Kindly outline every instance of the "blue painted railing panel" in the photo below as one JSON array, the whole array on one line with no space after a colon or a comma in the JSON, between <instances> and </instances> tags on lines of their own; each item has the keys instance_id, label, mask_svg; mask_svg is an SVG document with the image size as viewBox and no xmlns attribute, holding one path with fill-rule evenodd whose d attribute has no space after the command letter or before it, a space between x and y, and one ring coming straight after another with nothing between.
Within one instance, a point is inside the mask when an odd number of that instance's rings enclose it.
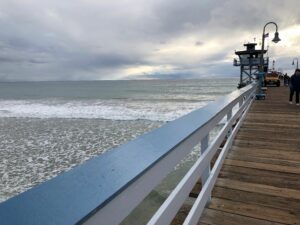
<instances>
[{"instance_id":1,"label":"blue painted railing panel","mask_svg":"<svg viewBox=\"0 0 300 225\"><path fill-rule=\"evenodd\" d=\"M179 144L211 120L216 114L242 94L250 90L251 84L243 89L237 90L228 95L224 96L202 108L194 111L174 121L170 122L155 130L139 137L104 154L94 158L60 175L0 204L0 225L71 225L79 223L90 216L102 207L143 174L171 151Z\"/></svg>"}]
</instances>

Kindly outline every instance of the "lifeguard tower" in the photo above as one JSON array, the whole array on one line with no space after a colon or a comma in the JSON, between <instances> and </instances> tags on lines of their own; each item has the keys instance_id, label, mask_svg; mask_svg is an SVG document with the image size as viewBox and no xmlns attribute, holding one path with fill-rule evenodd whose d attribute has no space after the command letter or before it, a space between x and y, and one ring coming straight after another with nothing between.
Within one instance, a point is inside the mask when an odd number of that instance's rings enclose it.
<instances>
[{"instance_id":1,"label":"lifeguard tower","mask_svg":"<svg viewBox=\"0 0 300 225\"><path fill-rule=\"evenodd\" d=\"M255 79L255 75L258 70L260 65L261 55L262 50L258 49L260 50L255 49L256 43L248 43L243 45L246 47L246 50L240 51L235 51L235 54L238 55L239 59L240 60L234 59L233 64L235 66L240 66L240 81L237 88L241 88L252 82L253 79ZM267 57L262 60L264 60L263 65L264 63L264 71L267 72L268 70L269 58ZM268 51L267 50L263 50L264 54Z\"/></svg>"}]
</instances>

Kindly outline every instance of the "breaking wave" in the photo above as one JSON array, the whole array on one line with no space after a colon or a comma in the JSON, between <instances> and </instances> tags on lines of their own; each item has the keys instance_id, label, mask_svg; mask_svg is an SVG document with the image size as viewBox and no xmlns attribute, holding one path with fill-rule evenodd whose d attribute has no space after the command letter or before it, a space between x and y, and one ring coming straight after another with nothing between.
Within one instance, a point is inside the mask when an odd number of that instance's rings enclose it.
<instances>
[{"instance_id":1,"label":"breaking wave","mask_svg":"<svg viewBox=\"0 0 300 225\"><path fill-rule=\"evenodd\" d=\"M0 100L0 117L38 118L93 118L117 120L139 120L162 121L164 122L173 120L207 104L208 101L197 102L177 101L154 101L132 100L88 100L83 101L77 100L66 101L60 100Z\"/></svg>"}]
</instances>

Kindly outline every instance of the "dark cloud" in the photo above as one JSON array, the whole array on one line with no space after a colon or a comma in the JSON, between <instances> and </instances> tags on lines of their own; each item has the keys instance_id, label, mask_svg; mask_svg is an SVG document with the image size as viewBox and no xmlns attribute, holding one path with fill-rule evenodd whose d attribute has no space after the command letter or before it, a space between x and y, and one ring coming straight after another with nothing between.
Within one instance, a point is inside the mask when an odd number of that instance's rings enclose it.
<instances>
[{"instance_id":1,"label":"dark cloud","mask_svg":"<svg viewBox=\"0 0 300 225\"><path fill-rule=\"evenodd\" d=\"M200 41L196 41L195 44L196 46L200 46L204 44L204 43Z\"/></svg>"},{"instance_id":2,"label":"dark cloud","mask_svg":"<svg viewBox=\"0 0 300 225\"><path fill-rule=\"evenodd\" d=\"M129 65L138 65L147 63L137 57L128 55L123 55L116 53L115 54L111 53L110 54L104 53L93 54L91 53L82 53L80 54L68 55L68 57L65 57L65 60L63 64L72 67L87 69L92 68L90 69L101 68L106 68L123 67Z\"/></svg>"},{"instance_id":3,"label":"dark cloud","mask_svg":"<svg viewBox=\"0 0 300 225\"><path fill-rule=\"evenodd\" d=\"M41 1L37 0L25 1L10 0L0 2L0 80L61 80L94 79L119 79L124 77L145 76L145 72L130 74L131 68L154 67L154 71L146 71L147 78L167 77L169 76L178 78L203 76L211 74L218 75L228 75L237 71L227 59L234 56L234 50L241 47L241 36L250 39L261 36L262 28L266 22L276 20L280 28L289 27L300 24L300 17L297 0L256 0L252 1L220 0L190 0L186 1L178 0L141 0L103 1L93 0L87 1L81 0L69 1L49 0ZM184 50L184 46L193 47L197 50ZM274 31L273 27L268 27L267 31Z\"/></svg>"},{"instance_id":4,"label":"dark cloud","mask_svg":"<svg viewBox=\"0 0 300 225\"><path fill-rule=\"evenodd\" d=\"M20 62L20 60L16 58L8 57L4 56L0 56L0 64L3 63L13 63Z\"/></svg>"}]
</instances>

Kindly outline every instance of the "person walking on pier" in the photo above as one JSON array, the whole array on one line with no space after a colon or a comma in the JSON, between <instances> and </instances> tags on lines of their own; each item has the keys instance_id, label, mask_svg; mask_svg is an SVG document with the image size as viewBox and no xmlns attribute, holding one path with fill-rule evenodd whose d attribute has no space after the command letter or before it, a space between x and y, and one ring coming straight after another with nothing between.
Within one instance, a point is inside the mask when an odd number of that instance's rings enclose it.
<instances>
[{"instance_id":1,"label":"person walking on pier","mask_svg":"<svg viewBox=\"0 0 300 225\"><path fill-rule=\"evenodd\" d=\"M284 82L284 86L288 86L289 82L289 76L286 74L288 73L286 73L283 78Z\"/></svg>"},{"instance_id":2,"label":"person walking on pier","mask_svg":"<svg viewBox=\"0 0 300 225\"><path fill-rule=\"evenodd\" d=\"M300 69L296 69L294 75L293 74L290 80L290 96L289 101L290 99L290 104L292 104L293 98L294 93L296 93L296 105L299 106L299 101L300 85Z\"/></svg>"}]
</instances>

